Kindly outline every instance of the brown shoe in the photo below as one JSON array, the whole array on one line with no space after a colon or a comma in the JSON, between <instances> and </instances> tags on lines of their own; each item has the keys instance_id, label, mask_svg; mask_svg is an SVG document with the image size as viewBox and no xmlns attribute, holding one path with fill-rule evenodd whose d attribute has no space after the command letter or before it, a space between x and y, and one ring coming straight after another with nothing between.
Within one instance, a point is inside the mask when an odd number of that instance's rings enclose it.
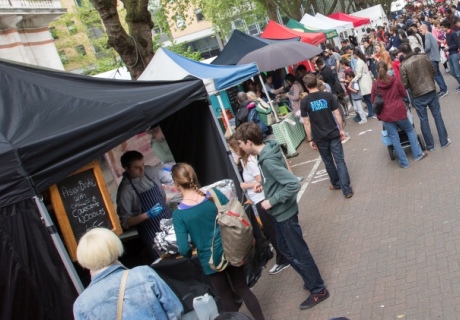
<instances>
[{"instance_id":1,"label":"brown shoe","mask_svg":"<svg viewBox=\"0 0 460 320\"><path fill-rule=\"evenodd\" d=\"M331 184L330 183L329 189L332 190L340 190L341 188L340 187L338 188L335 187Z\"/></svg>"}]
</instances>

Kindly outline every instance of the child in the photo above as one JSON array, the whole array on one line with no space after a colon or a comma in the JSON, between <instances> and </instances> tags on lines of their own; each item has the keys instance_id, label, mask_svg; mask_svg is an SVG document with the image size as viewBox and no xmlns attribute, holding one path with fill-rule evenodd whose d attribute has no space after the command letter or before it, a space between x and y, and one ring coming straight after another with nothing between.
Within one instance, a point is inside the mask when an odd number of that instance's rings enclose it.
<instances>
[{"instance_id":1,"label":"child","mask_svg":"<svg viewBox=\"0 0 460 320\"><path fill-rule=\"evenodd\" d=\"M367 122L367 116L363 109L362 104L362 95L360 89L359 84L357 81L353 81L351 80L355 77L355 73L353 71L349 71L346 75L346 79L349 83L348 88L351 93L351 98L353 106L353 107L356 112L360 116L361 120L358 124L363 124Z\"/></svg>"}]
</instances>

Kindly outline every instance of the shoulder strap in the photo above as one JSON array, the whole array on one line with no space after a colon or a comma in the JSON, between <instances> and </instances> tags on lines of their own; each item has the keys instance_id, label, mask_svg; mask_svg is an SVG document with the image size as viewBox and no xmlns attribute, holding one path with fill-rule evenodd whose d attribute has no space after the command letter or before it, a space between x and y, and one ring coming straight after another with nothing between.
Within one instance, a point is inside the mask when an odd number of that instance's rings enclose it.
<instances>
[{"instance_id":1,"label":"shoulder strap","mask_svg":"<svg viewBox=\"0 0 460 320\"><path fill-rule=\"evenodd\" d=\"M221 262L216 267L214 264L214 249L216 232L217 226L217 221L219 216L217 213L215 220L214 230L213 235L211 246L211 253L209 263L212 269L213 269L219 272L224 270L227 266L228 262L225 258L225 254L222 254ZM215 191L211 188L209 191L214 200L218 210L218 213L222 207L222 205Z\"/></svg>"},{"instance_id":2,"label":"shoulder strap","mask_svg":"<svg viewBox=\"0 0 460 320\"><path fill-rule=\"evenodd\" d=\"M129 270L125 270L123 273L121 281L118 299L117 310L117 314L116 318L117 320L121 320L122 318L123 301L126 284L127 279Z\"/></svg>"}]
</instances>

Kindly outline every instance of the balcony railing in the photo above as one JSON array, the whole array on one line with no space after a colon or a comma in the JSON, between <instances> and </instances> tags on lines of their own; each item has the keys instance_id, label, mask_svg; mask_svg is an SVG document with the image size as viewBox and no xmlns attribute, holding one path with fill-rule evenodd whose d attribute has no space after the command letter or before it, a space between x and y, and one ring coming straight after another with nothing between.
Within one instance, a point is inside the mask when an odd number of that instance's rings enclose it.
<instances>
[{"instance_id":1,"label":"balcony railing","mask_svg":"<svg viewBox=\"0 0 460 320\"><path fill-rule=\"evenodd\" d=\"M59 0L0 0L0 10L3 9L35 9L56 8L62 8L61 4Z\"/></svg>"}]
</instances>

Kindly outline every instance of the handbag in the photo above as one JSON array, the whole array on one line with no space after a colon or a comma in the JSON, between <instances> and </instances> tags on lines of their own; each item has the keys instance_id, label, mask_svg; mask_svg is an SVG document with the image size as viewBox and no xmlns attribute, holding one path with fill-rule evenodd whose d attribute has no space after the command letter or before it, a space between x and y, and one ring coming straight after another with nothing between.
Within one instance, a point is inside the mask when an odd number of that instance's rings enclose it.
<instances>
[{"instance_id":1,"label":"handbag","mask_svg":"<svg viewBox=\"0 0 460 320\"><path fill-rule=\"evenodd\" d=\"M374 113L378 115L381 114L382 110L383 110L384 102L383 96L381 94L378 89L378 84L376 90L376 91L373 104L372 104L374 112Z\"/></svg>"},{"instance_id":2,"label":"handbag","mask_svg":"<svg viewBox=\"0 0 460 320\"><path fill-rule=\"evenodd\" d=\"M117 307L117 311L116 320L122 320L122 316L123 302L124 295L126 284L127 279L129 270L125 270L123 273L121 281L118 299Z\"/></svg>"}]
</instances>

